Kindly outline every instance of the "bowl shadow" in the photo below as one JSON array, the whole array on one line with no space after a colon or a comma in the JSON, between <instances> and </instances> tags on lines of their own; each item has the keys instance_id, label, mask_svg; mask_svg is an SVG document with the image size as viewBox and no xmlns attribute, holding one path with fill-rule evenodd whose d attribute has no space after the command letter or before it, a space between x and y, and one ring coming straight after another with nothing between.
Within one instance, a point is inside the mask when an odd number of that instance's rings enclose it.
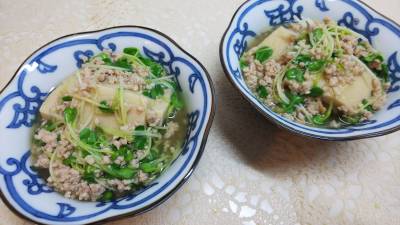
<instances>
[{"instance_id":1,"label":"bowl shadow","mask_svg":"<svg viewBox=\"0 0 400 225\"><path fill-rule=\"evenodd\" d=\"M329 152L336 148L338 142L329 142L298 135L277 126L271 122L262 115L246 100L241 95L232 85L224 75L220 75L214 82L216 87L216 91L218 102L215 124L215 129L234 146L232 150L251 167L260 171L295 169L300 169L306 167L310 162L315 163L324 163L328 158Z\"/></svg>"}]
</instances>

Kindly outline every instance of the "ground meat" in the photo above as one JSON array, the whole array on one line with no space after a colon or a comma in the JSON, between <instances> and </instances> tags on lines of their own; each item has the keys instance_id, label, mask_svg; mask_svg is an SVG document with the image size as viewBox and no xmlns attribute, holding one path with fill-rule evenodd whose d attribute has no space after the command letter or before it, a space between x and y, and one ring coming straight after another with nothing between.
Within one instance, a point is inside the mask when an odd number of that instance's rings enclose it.
<instances>
[{"instance_id":1,"label":"ground meat","mask_svg":"<svg viewBox=\"0 0 400 225\"><path fill-rule=\"evenodd\" d=\"M140 160L146 157L147 155L147 153L143 150L140 150L136 151L136 158Z\"/></svg>"},{"instance_id":2,"label":"ground meat","mask_svg":"<svg viewBox=\"0 0 400 225\"><path fill-rule=\"evenodd\" d=\"M127 144L128 143L127 139L123 138L116 138L118 139L114 139L112 142L113 145L118 149L122 146Z\"/></svg>"},{"instance_id":3,"label":"ground meat","mask_svg":"<svg viewBox=\"0 0 400 225\"><path fill-rule=\"evenodd\" d=\"M141 77L146 77L150 74L150 70L147 67L139 66L134 68L134 72Z\"/></svg>"},{"instance_id":4,"label":"ground meat","mask_svg":"<svg viewBox=\"0 0 400 225\"><path fill-rule=\"evenodd\" d=\"M284 54L279 58L278 63L282 65L285 65L291 61L296 56L296 52L288 52Z\"/></svg>"},{"instance_id":5,"label":"ground meat","mask_svg":"<svg viewBox=\"0 0 400 225\"><path fill-rule=\"evenodd\" d=\"M297 33L305 32L305 31L309 32L313 30L318 24L318 23L312 20L306 20L308 21L303 21L299 23L293 23L289 24L288 28Z\"/></svg>"},{"instance_id":6,"label":"ground meat","mask_svg":"<svg viewBox=\"0 0 400 225\"><path fill-rule=\"evenodd\" d=\"M263 66L264 77L274 77L278 74L280 73L281 69L281 65L274 60L268 60Z\"/></svg>"},{"instance_id":7,"label":"ground meat","mask_svg":"<svg viewBox=\"0 0 400 225\"><path fill-rule=\"evenodd\" d=\"M45 154L41 154L39 155L38 156L36 162L34 164L35 167L44 168L49 168L49 164L50 160L48 156Z\"/></svg>"},{"instance_id":8,"label":"ground meat","mask_svg":"<svg viewBox=\"0 0 400 225\"><path fill-rule=\"evenodd\" d=\"M351 84L354 80L354 76L361 76L364 70L363 66L357 63L351 56L347 55L346 55L341 58L335 58L334 62L330 64L327 65L324 71L324 74L329 86L332 87L336 87L342 84ZM339 65L340 67L336 66Z\"/></svg>"},{"instance_id":9,"label":"ground meat","mask_svg":"<svg viewBox=\"0 0 400 225\"><path fill-rule=\"evenodd\" d=\"M149 71L145 68L140 69L136 69L132 74L132 72L115 69L105 69L99 70L95 68L90 64L84 64L80 77L81 83L80 81L81 90L89 89L94 86L97 82L107 84L121 84L125 89L135 91L139 91L143 89L146 85L145 78L149 75Z\"/></svg>"},{"instance_id":10,"label":"ground meat","mask_svg":"<svg viewBox=\"0 0 400 225\"><path fill-rule=\"evenodd\" d=\"M94 76L92 75L95 71L96 70L87 67L83 67L82 70L78 76L79 86L80 90L88 90L93 89L96 85L96 81Z\"/></svg>"},{"instance_id":11,"label":"ground meat","mask_svg":"<svg viewBox=\"0 0 400 225\"><path fill-rule=\"evenodd\" d=\"M339 121L334 120L330 121L330 123L328 125L329 127L334 128L338 128L342 125L338 122Z\"/></svg>"},{"instance_id":12,"label":"ground meat","mask_svg":"<svg viewBox=\"0 0 400 225\"><path fill-rule=\"evenodd\" d=\"M143 172L143 171L140 170L138 174L138 181L143 183L143 182L147 181L149 177L148 178L148 174Z\"/></svg>"},{"instance_id":13,"label":"ground meat","mask_svg":"<svg viewBox=\"0 0 400 225\"><path fill-rule=\"evenodd\" d=\"M133 159L132 161L131 159L130 165L134 168L139 168L139 160L137 159Z\"/></svg>"},{"instance_id":14,"label":"ground meat","mask_svg":"<svg viewBox=\"0 0 400 225\"><path fill-rule=\"evenodd\" d=\"M306 40L301 40L297 42L297 44L294 49L297 50L302 50L303 54L305 54L310 53L311 49L311 45L309 44L307 44Z\"/></svg>"},{"instance_id":15,"label":"ground meat","mask_svg":"<svg viewBox=\"0 0 400 225\"><path fill-rule=\"evenodd\" d=\"M314 56L312 57L318 60L324 59L326 56L325 51L320 48L315 48L311 50L310 51L311 56Z\"/></svg>"},{"instance_id":16,"label":"ground meat","mask_svg":"<svg viewBox=\"0 0 400 225\"><path fill-rule=\"evenodd\" d=\"M102 158L102 163L106 165L110 164L111 163L111 159L110 156L106 155L105 154Z\"/></svg>"},{"instance_id":17,"label":"ground meat","mask_svg":"<svg viewBox=\"0 0 400 225\"><path fill-rule=\"evenodd\" d=\"M326 108L323 104L321 99L320 98L316 99L310 98L306 98L305 103L305 107L309 114L314 115L321 114L325 113L326 109Z\"/></svg>"},{"instance_id":18,"label":"ground meat","mask_svg":"<svg viewBox=\"0 0 400 225\"><path fill-rule=\"evenodd\" d=\"M335 20L334 22L331 18L327 17L324 17L323 19L323 23L327 25L331 24L335 25Z\"/></svg>"},{"instance_id":19,"label":"ground meat","mask_svg":"<svg viewBox=\"0 0 400 225\"><path fill-rule=\"evenodd\" d=\"M368 56L371 52L375 52L374 51L370 46L368 43L364 44L361 44L364 42L359 43L356 47L355 46L354 53L353 53L356 57L360 58L358 57L364 57Z\"/></svg>"},{"instance_id":20,"label":"ground meat","mask_svg":"<svg viewBox=\"0 0 400 225\"><path fill-rule=\"evenodd\" d=\"M90 165L93 165L95 162L95 158L91 155L89 155L85 157L85 161Z\"/></svg>"},{"instance_id":21,"label":"ground meat","mask_svg":"<svg viewBox=\"0 0 400 225\"><path fill-rule=\"evenodd\" d=\"M124 165L125 163L124 157L122 156L118 156L114 161L115 164L120 165Z\"/></svg>"},{"instance_id":22,"label":"ground meat","mask_svg":"<svg viewBox=\"0 0 400 225\"><path fill-rule=\"evenodd\" d=\"M53 173L51 175L48 179L48 184L59 192L64 193L65 197L77 199L82 200L89 200L94 201L98 199L105 190L103 186L99 184L89 184L81 179L79 172L74 169L64 165L61 161L57 161L53 163L52 169Z\"/></svg>"},{"instance_id":23,"label":"ground meat","mask_svg":"<svg viewBox=\"0 0 400 225\"><path fill-rule=\"evenodd\" d=\"M59 157L64 158L64 159L69 157L73 149L73 145L68 141L64 139L63 139L58 142L56 149L57 152Z\"/></svg>"},{"instance_id":24,"label":"ground meat","mask_svg":"<svg viewBox=\"0 0 400 225\"><path fill-rule=\"evenodd\" d=\"M245 60L246 58L248 65L249 63L248 67L244 68L243 71L246 82L250 89L254 90L260 85L267 87L267 89L270 89L272 85L274 78L281 72L282 68L282 66L277 61L273 60L269 60L262 64L256 60L251 56L245 56Z\"/></svg>"},{"instance_id":25,"label":"ground meat","mask_svg":"<svg viewBox=\"0 0 400 225\"><path fill-rule=\"evenodd\" d=\"M129 184L135 182L132 180L127 180L111 179L112 180L107 180L107 184L112 187L116 189L120 192L127 191L131 190L131 186Z\"/></svg>"},{"instance_id":26,"label":"ground meat","mask_svg":"<svg viewBox=\"0 0 400 225\"><path fill-rule=\"evenodd\" d=\"M309 74L310 73L306 73L305 75L304 73L304 80L303 82L299 82L295 80L287 80L287 78L284 82L285 87L286 87L293 92L297 93L298 94L309 94L311 89L313 85L313 82L314 76Z\"/></svg>"},{"instance_id":27,"label":"ground meat","mask_svg":"<svg viewBox=\"0 0 400 225\"><path fill-rule=\"evenodd\" d=\"M148 110L147 113L147 122L148 122L150 126L155 126L159 125L162 121L162 119L158 114L156 111L152 110Z\"/></svg>"},{"instance_id":28,"label":"ground meat","mask_svg":"<svg viewBox=\"0 0 400 225\"><path fill-rule=\"evenodd\" d=\"M40 129L36 135L34 137L35 139L40 140L47 144L54 145L56 145L57 139L57 134L54 132L50 132L44 129Z\"/></svg>"},{"instance_id":29,"label":"ground meat","mask_svg":"<svg viewBox=\"0 0 400 225\"><path fill-rule=\"evenodd\" d=\"M57 146L57 134L55 131L51 132L48 131L44 129L40 129L34 136L35 139L38 140L42 141L44 144L44 146L42 146L41 150L48 154L52 154L52 153Z\"/></svg>"},{"instance_id":30,"label":"ground meat","mask_svg":"<svg viewBox=\"0 0 400 225\"><path fill-rule=\"evenodd\" d=\"M65 101L60 104L56 106L56 111L60 113L63 113L66 108L71 106L71 104L72 102Z\"/></svg>"},{"instance_id":31,"label":"ground meat","mask_svg":"<svg viewBox=\"0 0 400 225\"><path fill-rule=\"evenodd\" d=\"M371 69L382 70L382 62L378 60L374 60L374 61L369 64L371 65L369 65Z\"/></svg>"},{"instance_id":32,"label":"ground meat","mask_svg":"<svg viewBox=\"0 0 400 225\"><path fill-rule=\"evenodd\" d=\"M352 55L353 55L356 48L358 44L358 38L354 36L350 35L348 35L341 38L339 43L342 48L343 49L345 54Z\"/></svg>"},{"instance_id":33,"label":"ground meat","mask_svg":"<svg viewBox=\"0 0 400 225\"><path fill-rule=\"evenodd\" d=\"M256 67L253 58L253 62L251 61L249 62L249 66L243 69L243 74L250 89L255 89L257 86L258 80Z\"/></svg>"},{"instance_id":34,"label":"ground meat","mask_svg":"<svg viewBox=\"0 0 400 225\"><path fill-rule=\"evenodd\" d=\"M164 135L164 138L168 138L172 137L179 128L179 125L175 122L169 122L167 125L167 129Z\"/></svg>"}]
</instances>

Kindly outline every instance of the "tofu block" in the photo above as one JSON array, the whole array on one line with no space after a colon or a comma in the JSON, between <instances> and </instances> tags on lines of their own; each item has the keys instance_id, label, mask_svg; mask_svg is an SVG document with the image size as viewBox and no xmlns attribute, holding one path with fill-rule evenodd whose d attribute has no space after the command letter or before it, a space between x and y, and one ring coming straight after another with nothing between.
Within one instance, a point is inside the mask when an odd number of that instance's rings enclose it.
<instances>
[{"instance_id":1,"label":"tofu block","mask_svg":"<svg viewBox=\"0 0 400 225\"><path fill-rule=\"evenodd\" d=\"M148 98L140 93L124 90L124 98L125 106L127 110L128 114L128 123L137 125L141 125L145 124L146 119L146 115L145 113L147 106L150 102L154 100ZM97 97L99 101L105 100L108 102L112 102L116 92L116 87L102 85L98 85L97 90ZM119 128L120 126L117 122L114 115L112 114L98 113L100 114L96 114L96 118L98 118L100 124L108 125L108 127Z\"/></svg>"},{"instance_id":2,"label":"tofu block","mask_svg":"<svg viewBox=\"0 0 400 225\"><path fill-rule=\"evenodd\" d=\"M288 47L292 45L297 35L298 34L282 26L281 26L275 30L262 41L261 43L254 47L249 50L249 54L254 54L259 48L267 46L273 49L273 54L271 58L272 59L276 59L280 58L283 54L285 54L288 48Z\"/></svg>"},{"instance_id":3,"label":"tofu block","mask_svg":"<svg viewBox=\"0 0 400 225\"><path fill-rule=\"evenodd\" d=\"M354 81L350 84L341 85L333 88L329 91L325 93L324 97L325 101L333 101L336 107L344 106L349 109L354 111L358 111L359 107L364 99L370 99L372 96L373 85L373 81L376 80L379 82L379 80L373 72L366 67L364 63L363 63L357 59L355 59L364 69L362 75L355 77Z\"/></svg>"},{"instance_id":4,"label":"tofu block","mask_svg":"<svg viewBox=\"0 0 400 225\"><path fill-rule=\"evenodd\" d=\"M62 97L69 93L73 92L73 88L77 86L78 84L77 77L75 76L70 76L54 89L47 97L41 106L39 110L40 114L43 118L48 120L52 119L59 120L63 120L62 115L59 114L56 110L56 106L61 104L62 100Z\"/></svg>"},{"instance_id":5,"label":"tofu block","mask_svg":"<svg viewBox=\"0 0 400 225\"><path fill-rule=\"evenodd\" d=\"M157 99L156 100L152 99L149 103L148 105L148 109L146 113L147 115L147 117L155 117L155 120L160 120L160 121L167 116L167 111L169 106L172 93L171 91L166 89L164 92L164 94L163 98Z\"/></svg>"},{"instance_id":6,"label":"tofu block","mask_svg":"<svg viewBox=\"0 0 400 225\"><path fill-rule=\"evenodd\" d=\"M170 103L170 99L172 92L169 90L165 89L165 93L163 97L159 99L152 99L145 96L140 92L135 92L127 90L124 90L124 101L127 112L127 123L136 126L146 124L148 117L150 116L161 121L165 118ZM71 95L76 92L75 88L79 85L78 82L77 77L73 75L68 78L64 81L52 91L44 102L39 110L42 117L46 119L57 120L63 121L63 116L61 112L56 111L56 106L62 104L62 97L66 95ZM113 113L103 113L99 110L95 110L95 113L85 113L85 111L93 112L93 109L86 110L96 106L90 104L84 104L83 108L78 109L80 114L78 124L85 124L92 119L96 118L100 126L103 126L114 129L120 129L120 125ZM98 102L105 100L110 104L113 100L117 90L116 86L108 85L98 84L96 90L95 99L91 99Z\"/></svg>"}]
</instances>

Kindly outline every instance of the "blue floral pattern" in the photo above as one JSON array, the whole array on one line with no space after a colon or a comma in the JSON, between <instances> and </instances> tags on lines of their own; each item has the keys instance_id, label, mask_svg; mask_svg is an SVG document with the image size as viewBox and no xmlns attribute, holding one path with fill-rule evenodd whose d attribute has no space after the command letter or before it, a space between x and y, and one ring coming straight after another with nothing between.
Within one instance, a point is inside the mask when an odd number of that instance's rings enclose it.
<instances>
[{"instance_id":1,"label":"blue floral pattern","mask_svg":"<svg viewBox=\"0 0 400 225\"><path fill-rule=\"evenodd\" d=\"M357 28L358 24L359 26L359 21L356 17L355 19L354 16L351 12L346 12L343 16L343 18L338 21L338 24L342 26L345 26L362 35L367 38L370 43L371 43L373 36L375 36L379 34L379 29L377 28L372 28L372 30L370 26L374 22L369 20L365 26L364 28Z\"/></svg>"},{"instance_id":2,"label":"blue floral pattern","mask_svg":"<svg viewBox=\"0 0 400 225\"><path fill-rule=\"evenodd\" d=\"M391 86L388 91L389 93L399 91L400 87L398 84L398 83L400 80L400 65L397 59L398 52L395 52L389 57L388 62L388 66L390 77L391 82Z\"/></svg>"},{"instance_id":3,"label":"blue floral pattern","mask_svg":"<svg viewBox=\"0 0 400 225\"><path fill-rule=\"evenodd\" d=\"M295 2L296 4L297 0L288 0L286 1L288 5L287 8L284 4L280 4L277 8L269 10L264 10L264 12L269 21L269 25L274 26L275 26L292 21L296 19L301 19L304 8L303 6L299 5L295 8Z\"/></svg>"},{"instance_id":4,"label":"blue floral pattern","mask_svg":"<svg viewBox=\"0 0 400 225\"><path fill-rule=\"evenodd\" d=\"M78 68L83 64L83 58L93 56L95 51L86 47L91 44L96 46L99 51L107 48L117 52L118 45L109 41L114 38L125 37L141 38L161 47L162 51L156 52L147 47L142 47L143 54L163 65L167 71L177 77L182 76L181 71L184 66L191 71L187 79L189 90L192 94L199 93L202 97L203 102L198 109L188 113L189 127L181 155L183 162L172 179L162 185L156 180L141 190L123 198L108 202L98 203L95 207L99 209L86 215L79 214L76 206L69 202L56 202L54 208L58 208L57 213L46 212L29 203L23 196L27 194L37 197L54 193L36 173L30 169L29 164L30 152L28 151L19 158L11 157L6 160L8 170L4 165L0 165L0 173L5 180L6 188L3 192L7 192L14 202L28 214L37 218L45 219L46 221L69 222L83 221L103 214L112 210L129 209L149 201L161 193L175 181L185 170L194 156L200 140L202 140L201 133L207 121L210 105L208 92L210 84L206 81L205 74L188 57L176 56L167 43L153 36L139 32L118 31L120 32L109 32L97 39L78 39L61 43L44 50L28 62L29 65L36 65L36 69L42 74L54 76L58 66L44 63L44 59L52 53L64 48L83 45L87 49L76 50L72 55ZM47 95L47 92L43 91L37 86L33 85L29 89L31 93L26 93L25 80L28 75L28 69L24 68L16 77L17 89L0 99L0 114L12 101L17 100L11 108L15 113L6 129L13 129L30 128L41 104ZM24 193L20 193L20 184L16 177L24 176L22 183L26 188ZM152 189L146 198L136 198L143 192Z\"/></svg>"},{"instance_id":5,"label":"blue floral pattern","mask_svg":"<svg viewBox=\"0 0 400 225\"><path fill-rule=\"evenodd\" d=\"M320 9L320 10L324 12L329 11L329 9L326 4L325 1L326 0L315 0L315 6Z\"/></svg>"},{"instance_id":6,"label":"blue floral pattern","mask_svg":"<svg viewBox=\"0 0 400 225\"><path fill-rule=\"evenodd\" d=\"M256 35L256 33L254 32L249 30L248 25L247 23L243 23L243 25L242 26L238 25L239 26L235 29L234 34L238 34L240 38L236 39L235 43L233 47L234 49L234 51L238 58L243 54L248 45L248 44L246 39L250 37L255 37ZM237 79L241 79L240 72L239 68L234 71L235 76Z\"/></svg>"},{"instance_id":7,"label":"blue floral pattern","mask_svg":"<svg viewBox=\"0 0 400 225\"><path fill-rule=\"evenodd\" d=\"M89 58L93 56L94 56L94 55L93 51L89 50L83 51L79 50L74 52L73 57L75 58L76 62L76 66L79 68L81 68L81 65L84 63L85 59Z\"/></svg>"}]
</instances>

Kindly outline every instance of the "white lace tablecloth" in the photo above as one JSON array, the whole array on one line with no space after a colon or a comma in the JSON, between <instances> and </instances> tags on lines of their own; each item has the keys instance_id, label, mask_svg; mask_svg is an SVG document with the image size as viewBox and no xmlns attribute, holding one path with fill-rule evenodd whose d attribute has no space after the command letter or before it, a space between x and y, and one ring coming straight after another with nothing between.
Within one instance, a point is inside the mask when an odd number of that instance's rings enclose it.
<instances>
[{"instance_id":1,"label":"white lace tablecloth","mask_svg":"<svg viewBox=\"0 0 400 225\"><path fill-rule=\"evenodd\" d=\"M202 225L209 224L249 225L342 224L368 224L391 225L400 224L400 132L383 137L359 141L330 143L304 138L276 128L251 107L228 82L220 66L218 47L220 39L234 12L242 1L236 0L184 0L84 1L80 0L58 1L49 0L31 1L14 1L0 0L0 87L4 86L24 59L40 46L60 36L76 32L89 31L119 25L140 25L155 28L170 36L202 62L208 70L215 84L217 97L217 113L202 160L190 180L166 202L152 211L140 216L116 221L108 224L139 224L152 225L179 224ZM379 11L400 23L400 0L365 0ZM0 225L30 224L12 213L4 204L0 203Z\"/></svg>"}]
</instances>

